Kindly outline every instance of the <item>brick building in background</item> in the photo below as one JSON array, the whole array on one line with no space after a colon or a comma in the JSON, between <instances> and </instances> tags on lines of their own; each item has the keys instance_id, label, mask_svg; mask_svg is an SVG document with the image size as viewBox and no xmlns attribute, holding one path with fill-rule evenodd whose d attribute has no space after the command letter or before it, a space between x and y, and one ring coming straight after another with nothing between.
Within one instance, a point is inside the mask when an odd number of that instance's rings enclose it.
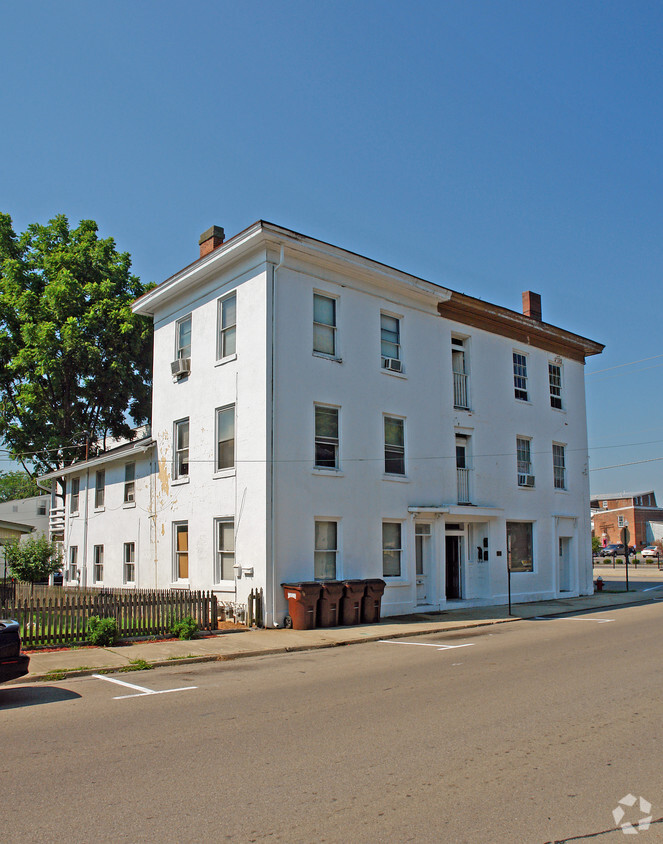
<instances>
[{"instance_id":1,"label":"brick building in background","mask_svg":"<svg viewBox=\"0 0 663 844\"><path fill-rule=\"evenodd\" d=\"M654 491L629 493L595 495L591 499L590 504L592 516L592 535L598 537L603 546L622 541L622 528L627 525L630 535L629 544L639 549L663 538L663 508L657 506Z\"/></svg>"}]
</instances>

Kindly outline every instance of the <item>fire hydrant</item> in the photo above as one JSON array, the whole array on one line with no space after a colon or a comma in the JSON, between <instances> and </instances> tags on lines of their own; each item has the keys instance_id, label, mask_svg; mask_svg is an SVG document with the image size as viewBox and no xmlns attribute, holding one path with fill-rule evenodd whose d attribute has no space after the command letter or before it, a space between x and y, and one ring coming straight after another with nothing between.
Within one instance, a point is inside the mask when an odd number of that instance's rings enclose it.
<instances>
[{"instance_id":1,"label":"fire hydrant","mask_svg":"<svg viewBox=\"0 0 663 844\"><path fill-rule=\"evenodd\" d=\"M599 576L595 582L596 590L596 591L600 592L603 590L603 586L604 582L601 576Z\"/></svg>"}]
</instances>

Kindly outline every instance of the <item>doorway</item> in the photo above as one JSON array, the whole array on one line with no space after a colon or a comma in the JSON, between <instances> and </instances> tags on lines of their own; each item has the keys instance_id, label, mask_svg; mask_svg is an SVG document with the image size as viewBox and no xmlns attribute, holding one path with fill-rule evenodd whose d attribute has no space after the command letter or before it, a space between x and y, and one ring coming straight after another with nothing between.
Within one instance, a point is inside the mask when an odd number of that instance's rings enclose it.
<instances>
[{"instance_id":1,"label":"doorway","mask_svg":"<svg viewBox=\"0 0 663 844\"><path fill-rule=\"evenodd\" d=\"M456 536L445 536L446 565L446 599L459 599L462 597L461 592L461 542L462 537Z\"/></svg>"},{"instance_id":2,"label":"doorway","mask_svg":"<svg viewBox=\"0 0 663 844\"><path fill-rule=\"evenodd\" d=\"M572 590L571 581L571 537L559 537L559 587L561 592L568 592Z\"/></svg>"},{"instance_id":3,"label":"doorway","mask_svg":"<svg viewBox=\"0 0 663 844\"><path fill-rule=\"evenodd\" d=\"M418 606L424 605L430 603L429 591L430 585L429 581L430 571L430 558L431 524L416 522L415 525L415 563L416 585L416 601Z\"/></svg>"}]
</instances>

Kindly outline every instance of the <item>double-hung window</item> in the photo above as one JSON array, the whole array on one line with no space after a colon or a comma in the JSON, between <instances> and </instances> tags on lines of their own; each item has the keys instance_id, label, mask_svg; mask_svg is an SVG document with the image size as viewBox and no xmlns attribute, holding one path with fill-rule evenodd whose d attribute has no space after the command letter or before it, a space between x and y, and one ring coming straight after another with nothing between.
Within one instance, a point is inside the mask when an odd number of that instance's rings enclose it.
<instances>
[{"instance_id":1,"label":"double-hung window","mask_svg":"<svg viewBox=\"0 0 663 844\"><path fill-rule=\"evenodd\" d=\"M402 371L400 319L396 317L383 313L380 314L381 323L381 352L382 364L385 369L398 372Z\"/></svg>"},{"instance_id":2,"label":"double-hung window","mask_svg":"<svg viewBox=\"0 0 663 844\"><path fill-rule=\"evenodd\" d=\"M527 372L527 356L521 353L513 352L514 395L516 399L528 401Z\"/></svg>"},{"instance_id":3,"label":"double-hung window","mask_svg":"<svg viewBox=\"0 0 663 844\"><path fill-rule=\"evenodd\" d=\"M313 352L325 355L335 356L337 347L336 338L336 299L319 294L314 294L313 339Z\"/></svg>"},{"instance_id":4,"label":"double-hung window","mask_svg":"<svg viewBox=\"0 0 663 844\"><path fill-rule=\"evenodd\" d=\"M218 339L217 358L222 359L235 354L236 350L236 294L234 293L218 301Z\"/></svg>"},{"instance_id":5,"label":"double-hung window","mask_svg":"<svg viewBox=\"0 0 663 844\"><path fill-rule=\"evenodd\" d=\"M557 409L563 409L562 396L562 368L559 364L548 362L550 403L551 407Z\"/></svg>"},{"instance_id":6,"label":"double-hung window","mask_svg":"<svg viewBox=\"0 0 663 844\"><path fill-rule=\"evenodd\" d=\"M70 489L70 514L77 514L79 511L80 483L80 478L72 478Z\"/></svg>"},{"instance_id":7,"label":"double-hung window","mask_svg":"<svg viewBox=\"0 0 663 844\"><path fill-rule=\"evenodd\" d=\"M123 583L135 583L135 542L125 542L123 548Z\"/></svg>"},{"instance_id":8,"label":"double-hung window","mask_svg":"<svg viewBox=\"0 0 663 844\"><path fill-rule=\"evenodd\" d=\"M135 503L135 462L130 462L125 465L124 499L124 503L127 504Z\"/></svg>"},{"instance_id":9,"label":"double-hung window","mask_svg":"<svg viewBox=\"0 0 663 844\"><path fill-rule=\"evenodd\" d=\"M73 581L77 580L78 576L78 546L70 546L69 551L69 580Z\"/></svg>"},{"instance_id":10,"label":"double-hung window","mask_svg":"<svg viewBox=\"0 0 663 844\"><path fill-rule=\"evenodd\" d=\"M93 575L95 584L103 581L104 551L104 545L95 545L93 549Z\"/></svg>"},{"instance_id":11,"label":"double-hung window","mask_svg":"<svg viewBox=\"0 0 663 844\"><path fill-rule=\"evenodd\" d=\"M517 457L517 474L518 486L525 487L534 487L534 476L532 471L531 456L531 440L523 437L517 437L516 441Z\"/></svg>"},{"instance_id":12,"label":"double-hung window","mask_svg":"<svg viewBox=\"0 0 663 844\"><path fill-rule=\"evenodd\" d=\"M185 359L191 357L191 347L192 319L190 314L176 322L176 359Z\"/></svg>"},{"instance_id":13,"label":"double-hung window","mask_svg":"<svg viewBox=\"0 0 663 844\"><path fill-rule=\"evenodd\" d=\"M315 405L315 467L325 469L339 469L339 413L337 408L320 405Z\"/></svg>"},{"instance_id":14,"label":"double-hung window","mask_svg":"<svg viewBox=\"0 0 663 844\"><path fill-rule=\"evenodd\" d=\"M189 574L188 522L182 522L173 524L174 557L173 561L174 575L174 580L188 580Z\"/></svg>"},{"instance_id":15,"label":"double-hung window","mask_svg":"<svg viewBox=\"0 0 663 844\"><path fill-rule=\"evenodd\" d=\"M326 580L335 579L337 575L338 531L337 521L315 521L314 579L319 580Z\"/></svg>"},{"instance_id":16,"label":"double-hung window","mask_svg":"<svg viewBox=\"0 0 663 844\"><path fill-rule=\"evenodd\" d=\"M173 477L175 479L187 478L189 474L189 418L175 422L174 427L174 454Z\"/></svg>"},{"instance_id":17,"label":"double-hung window","mask_svg":"<svg viewBox=\"0 0 663 844\"><path fill-rule=\"evenodd\" d=\"M566 479L565 452L565 446L561 444L553 443L552 447L553 461L554 487L556 489L563 490L567 488Z\"/></svg>"},{"instance_id":18,"label":"double-hung window","mask_svg":"<svg viewBox=\"0 0 663 844\"><path fill-rule=\"evenodd\" d=\"M404 430L404 419L386 416L384 418L384 470L386 474L405 475L405 453Z\"/></svg>"},{"instance_id":19,"label":"double-hung window","mask_svg":"<svg viewBox=\"0 0 663 844\"><path fill-rule=\"evenodd\" d=\"M453 381L454 407L458 409L469 410L469 399L467 365L465 343L463 339L454 337L451 341L452 345L452 369Z\"/></svg>"},{"instance_id":20,"label":"double-hung window","mask_svg":"<svg viewBox=\"0 0 663 844\"><path fill-rule=\"evenodd\" d=\"M218 519L215 524L216 544L215 578L217 582L234 580L235 546L234 521L231 519Z\"/></svg>"},{"instance_id":21,"label":"double-hung window","mask_svg":"<svg viewBox=\"0 0 663 844\"><path fill-rule=\"evenodd\" d=\"M402 537L402 526L400 522L382 522L382 539L383 577L400 577L401 573Z\"/></svg>"},{"instance_id":22,"label":"double-hung window","mask_svg":"<svg viewBox=\"0 0 663 844\"><path fill-rule=\"evenodd\" d=\"M95 509L103 508L105 503L105 470L97 470L95 476Z\"/></svg>"},{"instance_id":23,"label":"double-hung window","mask_svg":"<svg viewBox=\"0 0 663 844\"><path fill-rule=\"evenodd\" d=\"M233 468L235 465L235 405L231 405L224 408L217 409L216 414L216 448L215 471L220 471Z\"/></svg>"}]
</instances>

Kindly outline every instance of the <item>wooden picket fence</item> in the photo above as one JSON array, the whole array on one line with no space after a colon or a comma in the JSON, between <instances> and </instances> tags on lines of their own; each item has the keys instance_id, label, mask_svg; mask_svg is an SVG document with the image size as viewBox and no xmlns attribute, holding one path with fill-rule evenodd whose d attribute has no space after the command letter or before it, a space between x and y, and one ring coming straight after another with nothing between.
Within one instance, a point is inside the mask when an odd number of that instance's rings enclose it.
<instances>
[{"instance_id":1,"label":"wooden picket fence","mask_svg":"<svg viewBox=\"0 0 663 844\"><path fill-rule=\"evenodd\" d=\"M93 594L79 594L66 590L64 595L47 598L23 598L3 607L2 616L19 621L23 646L28 647L84 643L86 639L87 620L91 616L115 619L120 638L161 635L170 633L172 624L188 616L193 617L201 630L208 631L217 629L217 598L212 592L173 590L100 591Z\"/></svg>"}]
</instances>

